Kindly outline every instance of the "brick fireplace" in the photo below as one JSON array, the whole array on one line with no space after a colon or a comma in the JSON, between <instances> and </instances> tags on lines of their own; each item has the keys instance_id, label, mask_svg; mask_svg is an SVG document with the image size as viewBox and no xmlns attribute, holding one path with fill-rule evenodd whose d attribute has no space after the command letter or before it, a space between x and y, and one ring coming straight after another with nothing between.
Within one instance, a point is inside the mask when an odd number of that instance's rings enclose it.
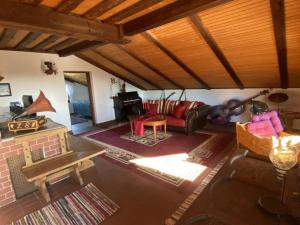
<instances>
[{"instance_id":1,"label":"brick fireplace","mask_svg":"<svg viewBox=\"0 0 300 225\"><path fill-rule=\"evenodd\" d=\"M24 155L23 150L23 144L19 142L14 138L0 140L0 207L4 206L15 201L16 199L15 193L11 179L9 168L7 163L7 159L19 155ZM29 141L29 146L31 151L42 150L45 158L53 156L60 153L60 144L58 135L52 135L46 136Z\"/></svg>"}]
</instances>

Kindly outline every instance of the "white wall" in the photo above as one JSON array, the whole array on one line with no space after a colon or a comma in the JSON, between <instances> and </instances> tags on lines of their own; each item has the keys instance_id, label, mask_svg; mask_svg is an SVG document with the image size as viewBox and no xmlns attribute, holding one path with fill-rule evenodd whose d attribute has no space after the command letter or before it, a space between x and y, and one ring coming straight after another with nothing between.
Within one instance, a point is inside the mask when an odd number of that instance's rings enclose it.
<instances>
[{"instance_id":1,"label":"white wall","mask_svg":"<svg viewBox=\"0 0 300 225\"><path fill-rule=\"evenodd\" d=\"M22 101L22 95L33 95L34 100L38 96L39 90L43 90L45 94L49 99L57 112L42 113L57 122L64 124L69 128L71 127L64 78L63 71L88 71L91 73L92 91L94 98L94 103L96 114L96 123L99 123L115 119L112 98L110 98L112 94L110 80L114 76L74 56L64 57L60 57L54 54L33 53L8 51L0 51L0 75L6 78L1 83L11 83L12 96L8 97L0 97L0 121L4 119L5 115L9 110L9 102L14 101ZM45 75L41 70L41 60L50 60L56 63L58 70L58 74L49 76ZM138 91L142 98L143 92L129 84L126 84L126 91Z\"/></svg>"},{"instance_id":2,"label":"white wall","mask_svg":"<svg viewBox=\"0 0 300 225\"><path fill-rule=\"evenodd\" d=\"M219 89L209 90L191 89L186 91L186 95L188 100L195 100L204 102L210 105L216 105L224 103L230 99L235 98L243 100L255 95L265 89L246 89L242 90L236 89ZM300 88L295 88L291 89L271 89L271 93L279 92L283 92L289 95L289 99L284 103L280 104L280 109L300 112ZM144 91L144 99L159 99L161 95L162 91ZM248 109L242 116L231 119L234 121L240 121L244 122L250 120L250 114ZM255 99L260 100L266 102L271 109L277 109L277 105L272 103L268 100L267 96L261 96ZM175 91L176 93L169 99L178 100L181 93L181 90L168 90L165 92L167 97L171 92ZM294 128L300 129L300 120L294 121ZM184 98L183 94L182 101Z\"/></svg>"}]
</instances>

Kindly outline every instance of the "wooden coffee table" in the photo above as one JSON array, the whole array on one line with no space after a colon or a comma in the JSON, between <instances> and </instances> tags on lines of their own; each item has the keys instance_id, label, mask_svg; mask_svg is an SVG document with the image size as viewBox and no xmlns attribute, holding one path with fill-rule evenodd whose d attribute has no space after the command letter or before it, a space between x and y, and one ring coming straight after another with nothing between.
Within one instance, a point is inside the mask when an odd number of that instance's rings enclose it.
<instances>
[{"instance_id":1,"label":"wooden coffee table","mask_svg":"<svg viewBox=\"0 0 300 225\"><path fill-rule=\"evenodd\" d=\"M153 128L153 132L154 142L155 144L157 141L157 134L156 130L158 126L164 126L164 132L166 137L167 124L166 121L166 117L162 115L156 115L158 116L147 117L149 118L145 117L144 123L144 127L148 126ZM134 119L135 119L141 116L130 116L128 117L130 121L131 131L132 135L134 134L133 129L133 123Z\"/></svg>"},{"instance_id":2,"label":"wooden coffee table","mask_svg":"<svg viewBox=\"0 0 300 225\"><path fill-rule=\"evenodd\" d=\"M164 126L164 132L166 137L166 130L167 128L166 117L161 115L159 116L155 116L145 119L144 123L144 127L147 126L153 127L153 131L154 141L155 144L157 141L157 137L156 128L159 126Z\"/></svg>"}]
</instances>

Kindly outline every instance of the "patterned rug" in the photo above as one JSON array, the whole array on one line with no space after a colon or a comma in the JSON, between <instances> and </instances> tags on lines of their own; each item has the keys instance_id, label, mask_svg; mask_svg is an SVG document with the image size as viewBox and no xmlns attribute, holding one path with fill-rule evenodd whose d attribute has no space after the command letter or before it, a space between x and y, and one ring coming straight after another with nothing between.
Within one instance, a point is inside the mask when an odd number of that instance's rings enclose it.
<instances>
[{"instance_id":1,"label":"patterned rug","mask_svg":"<svg viewBox=\"0 0 300 225\"><path fill-rule=\"evenodd\" d=\"M144 134L144 136L140 136L132 135L131 132L129 132L121 136L121 138L132 141L137 143L146 145L147 146L153 146L159 143L160 142L165 140L172 136L172 134L168 132L167 132L166 136L165 133L161 131L157 131L157 135L156 133L157 138L157 142L155 144L154 141L153 131L145 129Z\"/></svg>"},{"instance_id":2,"label":"patterned rug","mask_svg":"<svg viewBox=\"0 0 300 225\"><path fill-rule=\"evenodd\" d=\"M91 183L83 188L68 195L46 206L39 210L33 212L29 214L15 222L10 223L10 225L97 225L102 222L108 217L114 213L120 208L115 203L106 196Z\"/></svg>"},{"instance_id":3,"label":"patterned rug","mask_svg":"<svg viewBox=\"0 0 300 225\"><path fill-rule=\"evenodd\" d=\"M200 131L195 132L187 136L183 133L171 132L169 138L153 146L148 146L122 138L130 129L129 125L124 125L108 129L87 134L83 137L102 146L106 146L106 153L104 158L121 166L153 179L172 186L179 187L197 180L202 179L222 160L231 148L235 137L231 134L225 133L216 133Z\"/></svg>"}]
</instances>

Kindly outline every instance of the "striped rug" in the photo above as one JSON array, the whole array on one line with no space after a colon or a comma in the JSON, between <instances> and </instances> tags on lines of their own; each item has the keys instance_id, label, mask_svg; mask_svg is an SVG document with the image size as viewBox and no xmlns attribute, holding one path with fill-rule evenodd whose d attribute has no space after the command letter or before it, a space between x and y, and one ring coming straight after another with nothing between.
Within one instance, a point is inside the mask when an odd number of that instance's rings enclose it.
<instances>
[{"instance_id":1,"label":"striped rug","mask_svg":"<svg viewBox=\"0 0 300 225\"><path fill-rule=\"evenodd\" d=\"M46 206L41 209L31 213L27 215L15 222L8 224L11 225L97 225L102 222L108 217L114 213L120 208L115 203L106 196L91 183L90 183L81 189L70 194Z\"/></svg>"}]
</instances>

